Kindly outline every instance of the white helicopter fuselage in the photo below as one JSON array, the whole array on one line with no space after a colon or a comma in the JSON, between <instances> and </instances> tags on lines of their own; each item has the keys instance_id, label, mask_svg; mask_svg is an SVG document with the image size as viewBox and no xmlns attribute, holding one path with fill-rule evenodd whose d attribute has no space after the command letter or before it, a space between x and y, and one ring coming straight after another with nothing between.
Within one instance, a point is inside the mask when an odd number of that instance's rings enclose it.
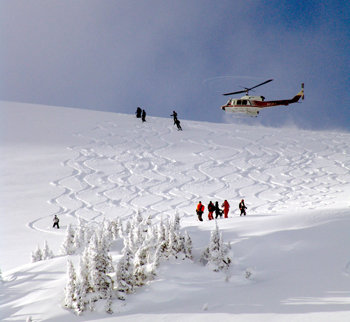
<instances>
[{"instance_id":1,"label":"white helicopter fuselage","mask_svg":"<svg viewBox=\"0 0 350 322\"><path fill-rule=\"evenodd\" d=\"M259 110L262 108L259 103L264 101L264 97L262 96L250 96L246 95L238 99L229 99L227 103L220 108L228 112L235 112L248 114L252 116L256 116L259 114Z\"/></svg>"}]
</instances>

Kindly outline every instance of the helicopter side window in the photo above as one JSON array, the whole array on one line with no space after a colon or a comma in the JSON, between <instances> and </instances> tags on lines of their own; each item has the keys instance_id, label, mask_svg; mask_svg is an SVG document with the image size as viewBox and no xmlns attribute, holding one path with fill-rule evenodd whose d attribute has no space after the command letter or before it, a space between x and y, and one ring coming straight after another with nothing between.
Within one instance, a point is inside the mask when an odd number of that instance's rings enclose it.
<instances>
[{"instance_id":1,"label":"helicopter side window","mask_svg":"<svg viewBox=\"0 0 350 322\"><path fill-rule=\"evenodd\" d=\"M237 105L242 105L242 104L241 100L237 100Z\"/></svg>"},{"instance_id":2,"label":"helicopter side window","mask_svg":"<svg viewBox=\"0 0 350 322\"><path fill-rule=\"evenodd\" d=\"M242 100L242 105L247 105L247 100Z\"/></svg>"}]
</instances>

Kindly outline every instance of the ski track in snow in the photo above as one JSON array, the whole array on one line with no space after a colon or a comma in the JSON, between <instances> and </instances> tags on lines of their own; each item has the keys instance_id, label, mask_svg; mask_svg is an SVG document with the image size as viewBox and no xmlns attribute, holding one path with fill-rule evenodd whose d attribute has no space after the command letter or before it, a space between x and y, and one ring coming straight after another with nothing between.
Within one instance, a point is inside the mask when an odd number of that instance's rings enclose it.
<instances>
[{"instance_id":1,"label":"ski track in snow","mask_svg":"<svg viewBox=\"0 0 350 322\"><path fill-rule=\"evenodd\" d=\"M91 221L118 216L127 218L138 211L145 211L154 218L160 215L171 215L178 210L183 216L195 218L194 209L199 199L206 205L210 200L222 202L226 198L231 204L231 215L237 214L236 206L241 198L245 198L249 214L273 214L292 208L313 209L335 205L338 193L344 193L344 186L350 182L350 149L342 135L337 133L330 137L330 132L308 137L307 132L298 140L290 137L281 130L262 130L263 135L256 138L249 127L234 131L205 129L203 125L193 122L182 132L177 132L167 123L158 120L155 127L152 123L138 124L126 134L119 130L117 125L110 121L99 125L85 133L75 134L85 140L87 144L67 147L72 151L72 157L61 162L70 174L52 181L59 192L48 201L58 209L53 214L70 218L73 224L78 217ZM27 224L30 228L47 232L51 230L41 228L40 222L48 219L44 217ZM173 143L174 134L181 136L181 148Z\"/></svg>"}]
</instances>

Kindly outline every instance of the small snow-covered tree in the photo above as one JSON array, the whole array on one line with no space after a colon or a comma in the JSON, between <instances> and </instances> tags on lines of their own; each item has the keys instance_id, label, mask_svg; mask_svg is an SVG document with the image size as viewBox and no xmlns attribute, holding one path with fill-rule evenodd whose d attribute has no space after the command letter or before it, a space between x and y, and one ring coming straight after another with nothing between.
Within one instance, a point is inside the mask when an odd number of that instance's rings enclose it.
<instances>
[{"instance_id":1,"label":"small snow-covered tree","mask_svg":"<svg viewBox=\"0 0 350 322\"><path fill-rule=\"evenodd\" d=\"M86 304L86 294L84 288L83 281L82 281L79 276L76 281L74 296L73 308L77 315L81 315L85 310Z\"/></svg>"},{"instance_id":2,"label":"small snow-covered tree","mask_svg":"<svg viewBox=\"0 0 350 322\"><path fill-rule=\"evenodd\" d=\"M106 250L99 246L99 241L95 233L90 242L88 249L89 263L89 278L91 287L98 297L104 299L106 298L108 288L112 280L107 274L111 269L112 265L111 257L108 254Z\"/></svg>"},{"instance_id":3,"label":"small snow-covered tree","mask_svg":"<svg viewBox=\"0 0 350 322\"><path fill-rule=\"evenodd\" d=\"M111 224L111 228L112 236L113 240L115 240L122 236L122 226L120 220L120 218L116 218L118 219L111 221L110 226Z\"/></svg>"},{"instance_id":4,"label":"small snow-covered tree","mask_svg":"<svg viewBox=\"0 0 350 322\"><path fill-rule=\"evenodd\" d=\"M50 249L48 245L47 241L45 241L43 250L42 251L42 256L43 260L47 260L52 258L54 257L53 253Z\"/></svg>"},{"instance_id":5,"label":"small snow-covered tree","mask_svg":"<svg viewBox=\"0 0 350 322\"><path fill-rule=\"evenodd\" d=\"M185 251L185 257L192 260L193 259L192 250L193 246L192 244L192 240L189 235L187 231L185 233L185 243L184 247Z\"/></svg>"},{"instance_id":6,"label":"small snow-covered tree","mask_svg":"<svg viewBox=\"0 0 350 322\"><path fill-rule=\"evenodd\" d=\"M131 222L129 221L127 221L125 226L123 235L126 236L128 236L130 232L131 228Z\"/></svg>"},{"instance_id":7,"label":"small snow-covered tree","mask_svg":"<svg viewBox=\"0 0 350 322\"><path fill-rule=\"evenodd\" d=\"M77 276L76 281L74 297L75 299L74 305L74 309L77 314L77 315L81 315L85 310L88 302L87 295L90 289L90 286L88 272L88 266L86 262L86 256L82 255L80 258L79 264L79 268L77 272Z\"/></svg>"},{"instance_id":8,"label":"small snow-covered tree","mask_svg":"<svg viewBox=\"0 0 350 322\"><path fill-rule=\"evenodd\" d=\"M169 256L169 251L168 251L170 247L169 244L169 237L168 233L169 227L169 221L166 221L165 225L162 218L158 226L158 244L156 253L157 253L159 258L168 258Z\"/></svg>"},{"instance_id":9,"label":"small snow-covered tree","mask_svg":"<svg viewBox=\"0 0 350 322\"><path fill-rule=\"evenodd\" d=\"M152 223L151 216L146 217L148 218L143 219L143 221L139 224L143 227L142 228L143 233L147 233L151 227Z\"/></svg>"},{"instance_id":10,"label":"small snow-covered tree","mask_svg":"<svg viewBox=\"0 0 350 322\"><path fill-rule=\"evenodd\" d=\"M180 218L178 213L176 213L173 221L170 222L168 226L168 251L170 255L176 258L178 258L185 259L186 255L185 242L185 237L181 234L180 229Z\"/></svg>"},{"instance_id":11,"label":"small snow-covered tree","mask_svg":"<svg viewBox=\"0 0 350 322\"><path fill-rule=\"evenodd\" d=\"M67 227L65 238L62 245L61 246L61 251L62 255L71 255L75 253L74 237L75 233L73 228L72 227L70 223Z\"/></svg>"},{"instance_id":12,"label":"small snow-covered tree","mask_svg":"<svg viewBox=\"0 0 350 322\"><path fill-rule=\"evenodd\" d=\"M100 239L102 240L103 237L103 243L105 243L105 246L108 247L108 251L109 251L111 244L114 239L113 237L112 224L110 220L106 219L104 219L102 226Z\"/></svg>"},{"instance_id":13,"label":"small snow-covered tree","mask_svg":"<svg viewBox=\"0 0 350 322\"><path fill-rule=\"evenodd\" d=\"M32 262L34 262L41 261L43 258L43 253L41 249L38 244L38 246L34 252L32 252L31 256Z\"/></svg>"},{"instance_id":14,"label":"small snow-covered tree","mask_svg":"<svg viewBox=\"0 0 350 322\"><path fill-rule=\"evenodd\" d=\"M76 273L73 264L69 259L67 262L67 281L65 289L64 305L68 308L73 310L75 303L76 279Z\"/></svg>"},{"instance_id":15,"label":"small snow-covered tree","mask_svg":"<svg viewBox=\"0 0 350 322\"><path fill-rule=\"evenodd\" d=\"M141 214L140 210L138 210L136 216L134 218L134 222L136 225L140 225L142 223L143 219L142 215Z\"/></svg>"},{"instance_id":16,"label":"small snow-covered tree","mask_svg":"<svg viewBox=\"0 0 350 322\"><path fill-rule=\"evenodd\" d=\"M179 232L180 230L180 217L178 212L176 212L175 215L173 223L174 231Z\"/></svg>"},{"instance_id":17,"label":"small snow-covered tree","mask_svg":"<svg viewBox=\"0 0 350 322\"><path fill-rule=\"evenodd\" d=\"M76 250L78 250L84 247L86 243L86 239L85 241L86 236L86 232L87 228L84 220L80 217L78 217L78 225L76 229L75 229L73 241L75 251Z\"/></svg>"},{"instance_id":18,"label":"small snow-covered tree","mask_svg":"<svg viewBox=\"0 0 350 322\"><path fill-rule=\"evenodd\" d=\"M133 272L134 268L133 262L134 256L127 244L123 250L123 256L119 261L117 266L116 277L117 290L121 299L125 299L125 294L131 294L134 290L134 276Z\"/></svg>"},{"instance_id":19,"label":"small snow-covered tree","mask_svg":"<svg viewBox=\"0 0 350 322\"><path fill-rule=\"evenodd\" d=\"M88 247L85 247L85 248L79 260L79 277L83 282L84 287L85 285L85 289L86 293L90 292L93 290L92 289L89 278L89 258Z\"/></svg>"},{"instance_id":20,"label":"small snow-covered tree","mask_svg":"<svg viewBox=\"0 0 350 322\"><path fill-rule=\"evenodd\" d=\"M147 270L147 261L149 249L150 248L146 245L142 245L137 251L135 255L134 264L134 273L135 285L140 287L144 285L149 276Z\"/></svg>"},{"instance_id":21,"label":"small snow-covered tree","mask_svg":"<svg viewBox=\"0 0 350 322\"><path fill-rule=\"evenodd\" d=\"M169 255L175 257L175 258L179 257L177 255L179 251L179 247L178 249L179 243L179 238L178 233L175 228L175 226L172 222L169 226L168 235L168 242L169 240L168 247L168 251Z\"/></svg>"},{"instance_id":22,"label":"small snow-covered tree","mask_svg":"<svg viewBox=\"0 0 350 322\"><path fill-rule=\"evenodd\" d=\"M211 232L210 242L208 247L205 250L202 255L201 261L206 265L210 267L214 271L220 271L228 269L232 260L231 259L228 254L229 250L229 246L223 243L221 234L218 227L217 222L216 223L215 230Z\"/></svg>"}]
</instances>

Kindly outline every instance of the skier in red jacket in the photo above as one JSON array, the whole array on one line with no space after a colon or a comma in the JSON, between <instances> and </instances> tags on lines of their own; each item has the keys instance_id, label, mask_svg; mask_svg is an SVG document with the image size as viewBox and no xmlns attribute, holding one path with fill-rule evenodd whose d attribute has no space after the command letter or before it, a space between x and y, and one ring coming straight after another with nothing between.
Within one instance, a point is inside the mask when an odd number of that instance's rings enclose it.
<instances>
[{"instance_id":1,"label":"skier in red jacket","mask_svg":"<svg viewBox=\"0 0 350 322\"><path fill-rule=\"evenodd\" d=\"M201 202L200 200L196 208L196 211L199 221L203 221L202 216L205 208L203 204Z\"/></svg>"},{"instance_id":2,"label":"skier in red jacket","mask_svg":"<svg viewBox=\"0 0 350 322\"><path fill-rule=\"evenodd\" d=\"M224 209L223 212L224 210L224 218L228 218L228 215L230 206L227 200L225 200L221 207L225 208Z\"/></svg>"}]
</instances>

